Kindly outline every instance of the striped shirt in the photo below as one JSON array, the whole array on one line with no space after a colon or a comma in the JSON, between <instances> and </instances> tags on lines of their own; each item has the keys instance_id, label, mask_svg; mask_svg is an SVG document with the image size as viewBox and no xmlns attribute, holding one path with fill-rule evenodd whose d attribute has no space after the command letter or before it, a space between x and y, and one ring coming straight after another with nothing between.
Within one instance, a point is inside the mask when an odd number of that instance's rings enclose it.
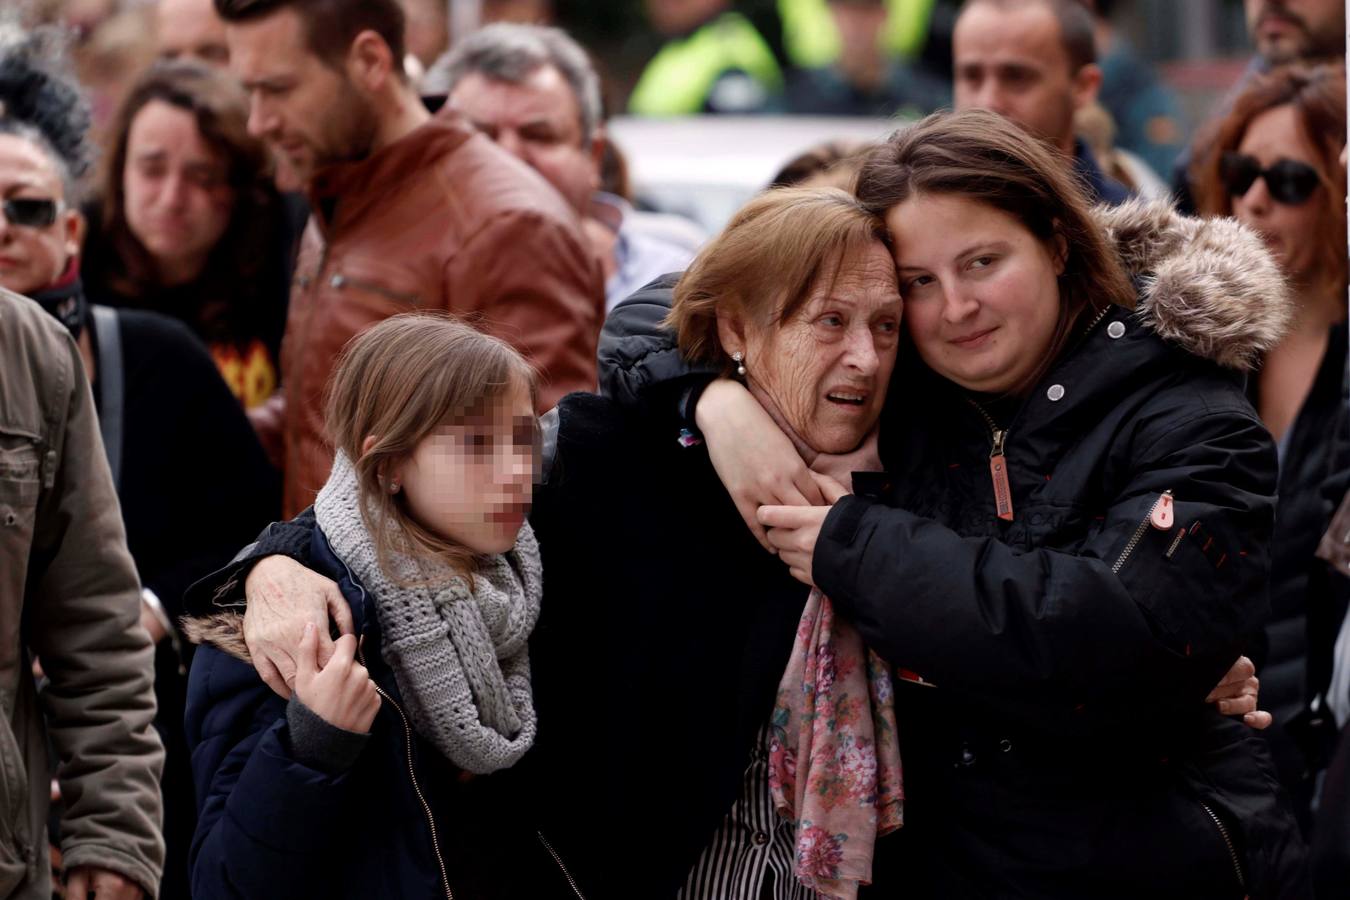
<instances>
[{"instance_id":1,"label":"striped shirt","mask_svg":"<svg viewBox=\"0 0 1350 900\"><path fill-rule=\"evenodd\" d=\"M743 778L740 795L696 863L679 895L679 900L815 900L816 894L800 884L793 873L794 851L794 832L792 824L775 811L769 787L768 768L768 726L761 733Z\"/></svg>"}]
</instances>

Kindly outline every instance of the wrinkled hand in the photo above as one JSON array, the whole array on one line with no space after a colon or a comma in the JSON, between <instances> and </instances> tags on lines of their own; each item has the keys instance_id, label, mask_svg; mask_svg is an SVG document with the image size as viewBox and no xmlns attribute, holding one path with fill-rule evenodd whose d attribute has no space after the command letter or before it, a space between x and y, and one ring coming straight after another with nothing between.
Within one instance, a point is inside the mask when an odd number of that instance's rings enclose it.
<instances>
[{"instance_id":1,"label":"wrinkled hand","mask_svg":"<svg viewBox=\"0 0 1350 900\"><path fill-rule=\"evenodd\" d=\"M331 725L350 732L368 733L382 702L365 667L354 659L358 641L353 634L343 634L335 643L335 650L326 665L320 666L317 659L318 635L314 625L307 623L297 650L296 695L303 704Z\"/></svg>"},{"instance_id":2,"label":"wrinkled hand","mask_svg":"<svg viewBox=\"0 0 1350 900\"><path fill-rule=\"evenodd\" d=\"M290 698L297 670L296 652L307 623L315 626L318 641L317 660L319 666L326 664L335 649L327 628L330 615L342 634L353 634L354 627L350 609L335 583L286 557L270 555L256 563L245 581L246 610L244 621L244 639L256 669L266 684L281 697Z\"/></svg>"},{"instance_id":3,"label":"wrinkled hand","mask_svg":"<svg viewBox=\"0 0 1350 900\"><path fill-rule=\"evenodd\" d=\"M1257 730L1264 730L1274 721L1270 713L1258 709L1259 680L1255 675L1255 667L1250 659L1244 656L1239 658L1206 698L1206 703L1213 703L1222 715L1242 715L1244 723Z\"/></svg>"},{"instance_id":4,"label":"wrinkled hand","mask_svg":"<svg viewBox=\"0 0 1350 900\"><path fill-rule=\"evenodd\" d=\"M792 443L755 398L743 385L729 379L718 379L707 386L699 400L695 413L696 424L704 436L713 466L747 526L764 547L772 553L775 548L755 513L764 505L808 506L826 502L821 489Z\"/></svg>"},{"instance_id":5,"label":"wrinkled hand","mask_svg":"<svg viewBox=\"0 0 1350 900\"><path fill-rule=\"evenodd\" d=\"M138 884L115 872L86 866L81 866L68 871L66 875L65 895L68 900L139 900L143 895L143 890Z\"/></svg>"},{"instance_id":6,"label":"wrinkled hand","mask_svg":"<svg viewBox=\"0 0 1350 900\"><path fill-rule=\"evenodd\" d=\"M814 587L812 568L814 549L823 523L830 510L828 506L799 507L795 506L761 506L758 511L758 522L768 528L768 539L793 577L805 584Z\"/></svg>"}]
</instances>

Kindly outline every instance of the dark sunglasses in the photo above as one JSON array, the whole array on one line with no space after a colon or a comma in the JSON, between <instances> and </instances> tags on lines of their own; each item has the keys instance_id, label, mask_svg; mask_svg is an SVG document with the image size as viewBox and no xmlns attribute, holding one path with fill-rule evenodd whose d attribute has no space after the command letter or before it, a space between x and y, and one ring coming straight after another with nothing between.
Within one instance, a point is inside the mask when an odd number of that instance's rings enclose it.
<instances>
[{"instance_id":1,"label":"dark sunglasses","mask_svg":"<svg viewBox=\"0 0 1350 900\"><path fill-rule=\"evenodd\" d=\"M1243 197L1258 178L1263 178L1272 197L1281 204L1296 205L1306 202L1321 182L1317 172L1312 166L1305 163L1287 159L1280 159L1264 170L1255 158L1247 155L1229 152L1221 158L1221 175L1225 188L1232 197Z\"/></svg>"},{"instance_id":2,"label":"dark sunglasses","mask_svg":"<svg viewBox=\"0 0 1350 900\"><path fill-rule=\"evenodd\" d=\"M62 205L59 201L53 199L33 198L8 198L0 206L6 219L10 224L36 228L44 228L53 224Z\"/></svg>"}]
</instances>

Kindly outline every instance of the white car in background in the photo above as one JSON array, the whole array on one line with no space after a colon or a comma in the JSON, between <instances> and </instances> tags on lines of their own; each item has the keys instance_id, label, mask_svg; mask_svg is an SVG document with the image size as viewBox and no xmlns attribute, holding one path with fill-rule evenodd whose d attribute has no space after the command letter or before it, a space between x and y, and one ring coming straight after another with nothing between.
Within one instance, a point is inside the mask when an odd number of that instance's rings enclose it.
<instances>
[{"instance_id":1,"label":"white car in background","mask_svg":"<svg viewBox=\"0 0 1350 900\"><path fill-rule=\"evenodd\" d=\"M699 116L673 119L615 118L606 123L609 136L626 158L632 189L642 205L691 218L710 235L717 234L730 218L752 195L765 188L785 163L813 147L832 140L880 141L907 122L901 119L774 116Z\"/></svg>"}]
</instances>

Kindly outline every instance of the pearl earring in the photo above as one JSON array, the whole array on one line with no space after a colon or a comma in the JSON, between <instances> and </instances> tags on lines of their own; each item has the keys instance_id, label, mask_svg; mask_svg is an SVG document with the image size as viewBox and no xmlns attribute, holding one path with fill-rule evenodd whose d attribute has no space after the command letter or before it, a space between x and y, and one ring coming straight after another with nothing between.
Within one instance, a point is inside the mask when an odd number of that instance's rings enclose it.
<instances>
[{"instance_id":1,"label":"pearl earring","mask_svg":"<svg viewBox=\"0 0 1350 900\"><path fill-rule=\"evenodd\" d=\"M732 354L731 358L737 365L736 373L742 377L746 375L746 368L744 364L744 355L742 351L737 351Z\"/></svg>"},{"instance_id":2,"label":"pearl earring","mask_svg":"<svg viewBox=\"0 0 1350 900\"><path fill-rule=\"evenodd\" d=\"M401 485L399 481L395 480L389 483L388 490L391 495L396 494L400 491Z\"/></svg>"}]
</instances>

